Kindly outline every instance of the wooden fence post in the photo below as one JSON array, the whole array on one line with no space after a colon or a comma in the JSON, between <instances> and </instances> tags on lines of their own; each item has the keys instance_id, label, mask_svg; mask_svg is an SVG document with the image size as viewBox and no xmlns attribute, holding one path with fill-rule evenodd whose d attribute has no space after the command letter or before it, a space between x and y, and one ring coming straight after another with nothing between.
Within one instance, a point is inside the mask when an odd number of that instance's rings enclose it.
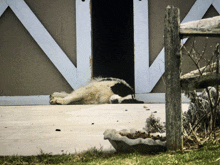
<instances>
[{"instance_id":1,"label":"wooden fence post","mask_svg":"<svg viewBox=\"0 0 220 165\"><path fill-rule=\"evenodd\" d=\"M179 30L180 28L180 22L179 9L175 7L168 6L166 9L165 20L164 36L165 52L165 68L166 90L166 128L167 150L183 150L183 133L182 118L181 97L180 74L181 52L180 50L181 42Z\"/></svg>"}]
</instances>

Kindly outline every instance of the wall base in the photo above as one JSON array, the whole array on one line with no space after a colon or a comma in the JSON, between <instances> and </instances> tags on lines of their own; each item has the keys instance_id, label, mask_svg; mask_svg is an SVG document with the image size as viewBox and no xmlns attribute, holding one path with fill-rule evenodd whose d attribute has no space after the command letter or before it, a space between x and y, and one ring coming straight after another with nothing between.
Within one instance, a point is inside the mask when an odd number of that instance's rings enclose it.
<instances>
[{"instance_id":1,"label":"wall base","mask_svg":"<svg viewBox=\"0 0 220 165\"><path fill-rule=\"evenodd\" d=\"M33 105L49 105L49 95L38 95L36 96L0 96L0 106L16 106ZM160 103L164 104L165 102L165 93L151 93L147 94L137 94L135 95L136 99L143 101L146 103ZM187 98L182 94L182 102L185 103L189 103L189 99Z\"/></svg>"}]
</instances>

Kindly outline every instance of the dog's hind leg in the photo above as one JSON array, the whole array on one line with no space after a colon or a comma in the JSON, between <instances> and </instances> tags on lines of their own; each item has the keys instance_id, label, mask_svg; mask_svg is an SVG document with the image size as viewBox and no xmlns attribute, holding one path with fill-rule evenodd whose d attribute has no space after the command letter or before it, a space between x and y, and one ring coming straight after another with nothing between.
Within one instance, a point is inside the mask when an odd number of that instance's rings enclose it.
<instances>
[{"instance_id":1,"label":"dog's hind leg","mask_svg":"<svg viewBox=\"0 0 220 165\"><path fill-rule=\"evenodd\" d=\"M55 97L50 100L50 104L56 104L67 105L73 103L74 105L74 102L78 102L84 98L80 95L78 95L73 92L74 93L69 94L65 97L61 98L63 97Z\"/></svg>"},{"instance_id":2,"label":"dog's hind leg","mask_svg":"<svg viewBox=\"0 0 220 165\"><path fill-rule=\"evenodd\" d=\"M69 95L69 94L63 91L61 92L55 92L52 94L50 96L51 99L57 97L63 98Z\"/></svg>"}]
</instances>

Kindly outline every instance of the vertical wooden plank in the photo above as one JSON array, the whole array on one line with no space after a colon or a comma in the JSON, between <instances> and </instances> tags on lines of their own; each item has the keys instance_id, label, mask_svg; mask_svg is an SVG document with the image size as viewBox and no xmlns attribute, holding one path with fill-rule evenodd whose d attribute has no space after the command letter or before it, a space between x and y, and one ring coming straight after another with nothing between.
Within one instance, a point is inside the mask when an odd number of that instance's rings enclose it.
<instances>
[{"instance_id":1,"label":"vertical wooden plank","mask_svg":"<svg viewBox=\"0 0 220 165\"><path fill-rule=\"evenodd\" d=\"M150 85L149 63L149 38L148 9L148 0L141 0L143 1L137 0L133 0L134 20L134 41L135 69L135 93L137 94L141 94L150 92L151 90L149 89Z\"/></svg>"},{"instance_id":2,"label":"vertical wooden plank","mask_svg":"<svg viewBox=\"0 0 220 165\"><path fill-rule=\"evenodd\" d=\"M87 84L91 79L92 75L92 56L91 29L91 0L77 0L75 1L76 5L76 37L77 63L77 79L79 86L83 86Z\"/></svg>"},{"instance_id":3,"label":"vertical wooden plank","mask_svg":"<svg viewBox=\"0 0 220 165\"><path fill-rule=\"evenodd\" d=\"M182 150L183 146L183 139L182 134L183 130L182 125L182 120L181 97L180 74L180 62L181 58L180 45L181 47L179 32L180 21L179 10L178 8L169 6L166 8L165 21L164 37L165 51L165 71L166 77L165 75L166 83L166 97L165 95L166 103L166 126L167 146L168 150Z\"/></svg>"}]
</instances>

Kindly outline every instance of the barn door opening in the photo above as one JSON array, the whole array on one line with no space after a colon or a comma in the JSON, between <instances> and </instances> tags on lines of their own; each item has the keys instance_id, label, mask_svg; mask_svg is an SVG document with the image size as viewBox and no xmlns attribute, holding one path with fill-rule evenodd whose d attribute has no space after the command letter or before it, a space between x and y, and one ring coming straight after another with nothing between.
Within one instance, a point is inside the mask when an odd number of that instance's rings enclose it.
<instances>
[{"instance_id":1,"label":"barn door opening","mask_svg":"<svg viewBox=\"0 0 220 165\"><path fill-rule=\"evenodd\" d=\"M97 76L106 77L112 77L124 79L126 81L134 88L134 49L133 10L133 0L92 0L92 36L93 70L93 77L99 77Z\"/></svg>"}]
</instances>

